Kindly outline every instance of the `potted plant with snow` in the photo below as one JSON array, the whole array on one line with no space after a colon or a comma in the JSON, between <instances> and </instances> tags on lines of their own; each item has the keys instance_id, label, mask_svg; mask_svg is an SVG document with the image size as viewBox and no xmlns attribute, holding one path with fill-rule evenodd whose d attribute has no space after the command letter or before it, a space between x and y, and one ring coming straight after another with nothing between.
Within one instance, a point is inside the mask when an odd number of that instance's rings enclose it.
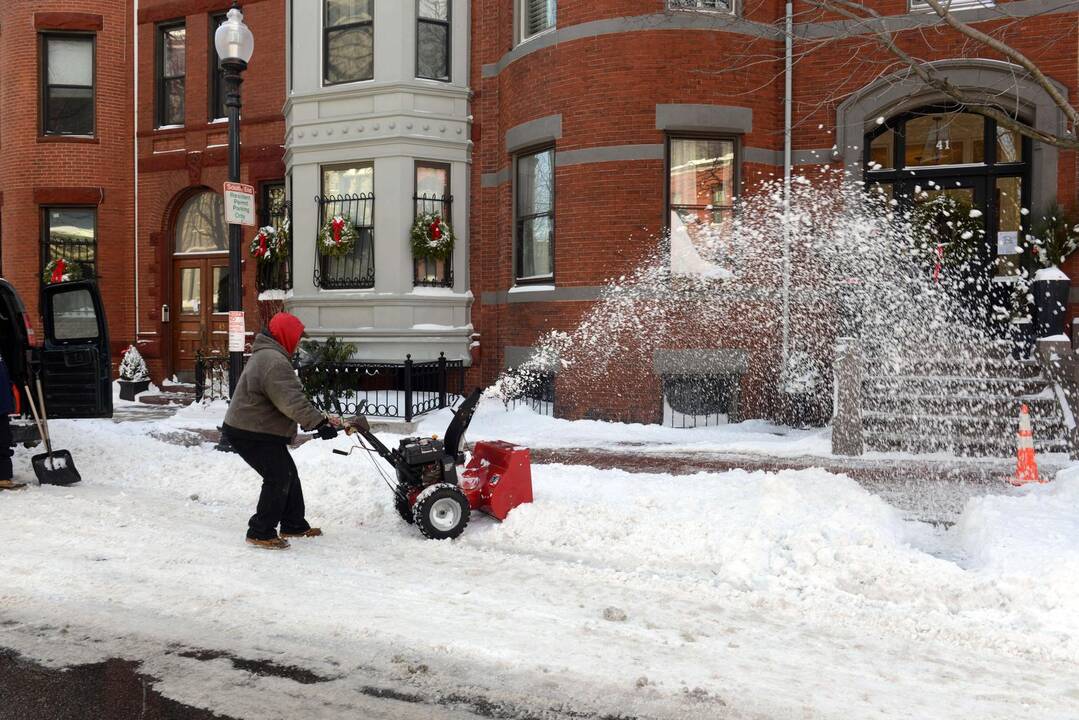
<instances>
[{"instance_id":1,"label":"potted plant with snow","mask_svg":"<svg viewBox=\"0 0 1079 720\"><path fill-rule=\"evenodd\" d=\"M1030 237L1032 258L1038 267L1031 285L1035 315L1035 331L1038 338L1060 335L1064 333L1065 316L1070 288L1070 279L1059 267L1079 246L1079 230L1070 214L1054 202L1035 224Z\"/></svg>"},{"instance_id":2,"label":"potted plant with snow","mask_svg":"<svg viewBox=\"0 0 1079 720\"><path fill-rule=\"evenodd\" d=\"M782 371L780 380L785 409L785 423L795 427L805 427L811 424L817 414L817 397L820 386L821 376L819 365L811 354L802 350L792 350L788 355Z\"/></svg>"},{"instance_id":3,"label":"potted plant with snow","mask_svg":"<svg viewBox=\"0 0 1079 720\"><path fill-rule=\"evenodd\" d=\"M124 354L119 367L120 399L134 402L136 395L148 389L150 382L150 375L145 361L137 349L130 345Z\"/></svg>"}]
</instances>

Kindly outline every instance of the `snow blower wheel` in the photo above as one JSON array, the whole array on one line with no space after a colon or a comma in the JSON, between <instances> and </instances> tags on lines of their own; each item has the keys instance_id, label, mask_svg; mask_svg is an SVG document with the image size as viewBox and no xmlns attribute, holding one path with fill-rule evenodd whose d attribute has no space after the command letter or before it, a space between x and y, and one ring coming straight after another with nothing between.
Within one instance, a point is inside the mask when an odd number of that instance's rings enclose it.
<instances>
[{"instance_id":1,"label":"snow blower wheel","mask_svg":"<svg viewBox=\"0 0 1079 720\"><path fill-rule=\"evenodd\" d=\"M409 524L414 524L413 510L408 498L408 486L403 483L398 483L394 499L394 506L396 511L403 520Z\"/></svg>"},{"instance_id":2,"label":"snow blower wheel","mask_svg":"<svg viewBox=\"0 0 1079 720\"><path fill-rule=\"evenodd\" d=\"M467 498L455 484L439 483L428 487L418 496L412 510L415 523L423 535L430 539L452 539L457 537L463 532L469 521L470 513L470 505Z\"/></svg>"}]
</instances>

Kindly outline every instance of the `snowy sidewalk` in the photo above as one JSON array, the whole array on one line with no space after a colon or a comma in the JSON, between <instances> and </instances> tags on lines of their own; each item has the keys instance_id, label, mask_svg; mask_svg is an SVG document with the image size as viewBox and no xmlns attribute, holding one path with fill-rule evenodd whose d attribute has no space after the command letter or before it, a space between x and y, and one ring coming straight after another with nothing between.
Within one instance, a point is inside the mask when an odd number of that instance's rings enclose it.
<instances>
[{"instance_id":1,"label":"snowy sidewalk","mask_svg":"<svg viewBox=\"0 0 1079 720\"><path fill-rule=\"evenodd\" d=\"M0 497L0 522L19 551L0 554L0 643L40 662L60 665L118 657L139 661L166 697L240 718L419 717L416 703L401 702L393 714L376 714L370 690L406 696L444 709L435 717L473 717L479 699L499 717L780 718L958 717L1002 720L1076 718L1079 706L1079 473L1069 470L1051 485L969 497L951 529L917 522L846 476L819 469L705 472L679 476L555 463L534 465L535 504L518 508L502 525L478 516L457 542L429 543L397 517L379 474L365 458L331 455L350 441L308 442L295 451L311 520L327 529L326 537L300 542L286 553L260 553L242 544L243 531L258 492L257 479L235 455L160 441L150 435L219 423L215 410L192 407L155 423L57 422L54 434L74 455L85 481L72 488L42 487ZM485 409L469 439L495 433L546 432L535 418L496 418ZM229 657L299 668L320 681L259 674ZM567 447L597 431L574 423L562 430ZM27 457L19 453L16 472L29 477ZM690 435L683 444L723 444Z\"/></svg>"}]
</instances>

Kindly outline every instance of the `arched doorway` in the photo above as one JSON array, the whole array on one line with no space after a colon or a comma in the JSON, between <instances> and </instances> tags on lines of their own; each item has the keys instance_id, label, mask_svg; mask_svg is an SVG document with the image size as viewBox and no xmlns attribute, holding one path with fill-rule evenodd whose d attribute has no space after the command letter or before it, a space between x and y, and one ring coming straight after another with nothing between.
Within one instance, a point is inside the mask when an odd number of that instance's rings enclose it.
<instances>
[{"instance_id":1,"label":"arched doorway","mask_svg":"<svg viewBox=\"0 0 1079 720\"><path fill-rule=\"evenodd\" d=\"M213 191L205 190L193 195L184 202L177 216L173 240L172 355L173 373L183 378L193 373L196 353L210 354L217 353L224 354L227 350L228 300L228 236L222 197Z\"/></svg>"},{"instance_id":2,"label":"arched doorway","mask_svg":"<svg viewBox=\"0 0 1079 720\"><path fill-rule=\"evenodd\" d=\"M977 303L987 322L993 326L1007 314L1000 311L1008 305L1007 283L999 282L1014 274L1020 237L1028 230L1032 147L1030 139L989 119L954 105L936 105L897 115L867 133L864 140L865 179L869 187L876 187L903 208L911 209L945 196L958 207L971 210L984 232L971 239L973 259L965 271L976 276L970 287L978 288L967 301Z\"/></svg>"}]
</instances>

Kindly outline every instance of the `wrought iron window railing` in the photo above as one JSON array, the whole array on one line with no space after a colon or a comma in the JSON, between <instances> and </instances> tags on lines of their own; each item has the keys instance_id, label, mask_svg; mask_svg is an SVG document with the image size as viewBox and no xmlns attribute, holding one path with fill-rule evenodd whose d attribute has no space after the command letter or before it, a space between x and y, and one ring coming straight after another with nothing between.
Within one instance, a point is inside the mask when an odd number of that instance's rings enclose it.
<instances>
[{"instance_id":1,"label":"wrought iron window railing","mask_svg":"<svg viewBox=\"0 0 1079 720\"><path fill-rule=\"evenodd\" d=\"M319 225L315 240L316 251L315 255L314 286L324 289L362 289L374 287L375 279L374 246L374 215L375 199L373 193L317 196ZM324 254L320 237L327 222L337 216L348 217L353 223L358 233L358 238L354 246L346 255L338 256Z\"/></svg>"},{"instance_id":2,"label":"wrought iron window railing","mask_svg":"<svg viewBox=\"0 0 1079 720\"><path fill-rule=\"evenodd\" d=\"M443 260L428 258L413 258L414 275L413 286L440 287L452 287L454 283L453 268L453 254ZM425 213L440 215L448 225L453 229L452 216L453 195L445 195L441 196L424 194L414 196L414 203L417 217Z\"/></svg>"},{"instance_id":3,"label":"wrought iron window railing","mask_svg":"<svg viewBox=\"0 0 1079 720\"><path fill-rule=\"evenodd\" d=\"M291 202L285 200L282 193L281 198L269 196L269 202L264 204L261 211L260 226L271 226L279 231L285 227L289 228L283 260L277 262L259 264L256 281L259 292L271 289L282 289L287 290L293 287L292 207Z\"/></svg>"},{"instance_id":4,"label":"wrought iron window railing","mask_svg":"<svg viewBox=\"0 0 1079 720\"><path fill-rule=\"evenodd\" d=\"M68 264L77 265L80 279L97 279L96 260L96 239L55 238L55 236L45 238L42 250L42 270L55 260L62 259Z\"/></svg>"}]
</instances>

